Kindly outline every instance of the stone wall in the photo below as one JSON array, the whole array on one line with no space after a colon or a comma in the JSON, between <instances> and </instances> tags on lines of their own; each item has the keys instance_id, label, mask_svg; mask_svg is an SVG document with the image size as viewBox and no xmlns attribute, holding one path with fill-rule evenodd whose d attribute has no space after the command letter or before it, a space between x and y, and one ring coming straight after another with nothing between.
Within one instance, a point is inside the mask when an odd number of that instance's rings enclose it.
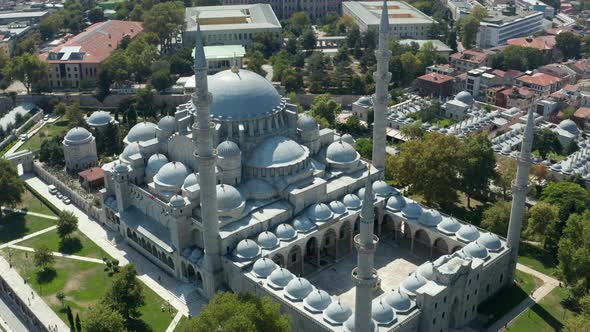
<instances>
[{"instance_id":1,"label":"stone wall","mask_svg":"<svg viewBox=\"0 0 590 332\"><path fill-rule=\"evenodd\" d=\"M29 127L32 123L38 122L43 118L44 114L45 113L41 110L35 114L24 123L18 128L10 135L9 135L1 142L0 143L0 150L1 150L12 142L13 140L18 138L18 136L25 132Z\"/></svg>"}]
</instances>

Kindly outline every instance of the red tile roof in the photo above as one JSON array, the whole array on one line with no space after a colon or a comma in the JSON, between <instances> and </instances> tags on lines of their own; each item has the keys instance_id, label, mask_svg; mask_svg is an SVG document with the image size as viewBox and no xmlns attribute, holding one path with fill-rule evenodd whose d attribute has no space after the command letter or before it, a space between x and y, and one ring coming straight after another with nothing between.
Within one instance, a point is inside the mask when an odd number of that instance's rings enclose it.
<instances>
[{"instance_id":1,"label":"red tile roof","mask_svg":"<svg viewBox=\"0 0 590 332\"><path fill-rule=\"evenodd\" d=\"M451 76L435 73L428 73L417 78L420 80L428 81L430 82L440 84L448 82L453 80L453 77Z\"/></svg>"},{"instance_id":2,"label":"red tile roof","mask_svg":"<svg viewBox=\"0 0 590 332\"><path fill-rule=\"evenodd\" d=\"M143 31L143 22L111 20L94 24L81 33L69 39L64 43L57 46L47 53L43 53L40 57L50 63L78 63L82 62L87 63L100 63L104 60L116 49L118 45L125 36L133 38ZM60 53L63 47L80 47L80 52L84 54L82 59L60 60L47 60L49 53Z\"/></svg>"},{"instance_id":3,"label":"red tile roof","mask_svg":"<svg viewBox=\"0 0 590 332\"><path fill-rule=\"evenodd\" d=\"M484 62L488 57L489 56L485 53L481 52L472 50L465 50L465 51L452 54L452 55L449 56L454 59L458 59L479 63Z\"/></svg>"},{"instance_id":4,"label":"red tile roof","mask_svg":"<svg viewBox=\"0 0 590 332\"><path fill-rule=\"evenodd\" d=\"M543 73L533 73L535 74L522 76L517 78L517 80L530 84L533 84L541 86L547 86L555 84L561 81L561 79L557 77Z\"/></svg>"},{"instance_id":5,"label":"red tile roof","mask_svg":"<svg viewBox=\"0 0 590 332\"><path fill-rule=\"evenodd\" d=\"M88 169L78 173L78 175L84 179L89 182L93 182L98 180L102 178L104 178L104 171L102 168L98 167L94 167L89 169Z\"/></svg>"},{"instance_id":6,"label":"red tile roof","mask_svg":"<svg viewBox=\"0 0 590 332\"><path fill-rule=\"evenodd\" d=\"M543 51L551 50L555 47L556 43L556 36L542 36L534 38L529 37L515 38L507 40L508 45L512 45L526 47L534 48Z\"/></svg>"},{"instance_id":7,"label":"red tile roof","mask_svg":"<svg viewBox=\"0 0 590 332\"><path fill-rule=\"evenodd\" d=\"M581 118L590 119L590 108L585 107L581 107L574 113L574 117Z\"/></svg>"}]
</instances>

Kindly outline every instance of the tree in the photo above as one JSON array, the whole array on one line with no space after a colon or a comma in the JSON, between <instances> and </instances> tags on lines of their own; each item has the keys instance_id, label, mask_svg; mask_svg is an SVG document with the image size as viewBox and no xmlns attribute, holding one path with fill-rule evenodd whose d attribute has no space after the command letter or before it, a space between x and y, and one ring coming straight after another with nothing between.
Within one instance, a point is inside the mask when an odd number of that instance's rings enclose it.
<instances>
[{"instance_id":1,"label":"tree","mask_svg":"<svg viewBox=\"0 0 590 332\"><path fill-rule=\"evenodd\" d=\"M496 176L496 161L491 142L485 133L481 133L476 135L468 135L464 141L463 148L463 167L461 171L461 186L467 197L467 206L470 207L470 198L475 194L481 193L488 190L490 181Z\"/></svg>"},{"instance_id":2,"label":"tree","mask_svg":"<svg viewBox=\"0 0 590 332\"><path fill-rule=\"evenodd\" d=\"M473 47L475 43L476 37L479 27L480 22L477 18L472 15L467 16L462 18L457 22L459 29L461 38L461 42L464 48L468 49Z\"/></svg>"},{"instance_id":3,"label":"tree","mask_svg":"<svg viewBox=\"0 0 590 332\"><path fill-rule=\"evenodd\" d=\"M62 143L59 135L48 139L44 139L40 146L39 155L39 160L44 163L50 166L64 166L65 164Z\"/></svg>"},{"instance_id":4,"label":"tree","mask_svg":"<svg viewBox=\"0 0 590 332\"><path fill-rule=\"evenodd\" d=\"M565 323L564 327L562 331L565 332L586 332L588 328L589 325L590 327L590 314L579 314L581 315L576 315L569 318Z\"/></svg>"},{"instance_id":5,"label":"tree","mask_svg":"<svg viewBox=\"0 0 590 332\"><path fill-rule=\"evenodd\" d=\"M539 202L530 209L527 226L525 233L531 237L542 242L544 248L556 246L560 235L560 229L559 210L557 207L545 202Z\"/></svg>"},{"instance_id":6,"label":"tree","mask_svg":"<svg viewBox=\"0 0 590 332\"><path fill-rule=\"evenodd\" d=\"M266 62L263 55L261 51L255 51L251 52L248 52L246 56L246 62L248 69L259 74L263 74L265 73L263 69L262 70L262 65Z\"/></svg>"},{"instance_id":7,"label":"tree","mask_svg":"<svg viewBox=\"0 0 590 332\"><path fill-rule=\"evenodd\" d=\"M69 237L73 232L77 230L78 226L78 218L71 212L65 210L60 213L57 225L57 230L58 234L62 240Z\"/></svg>"},{"instance_id":8,"label":"tree","mask_svg":"<svg viewBox=\"0 0 590 332\"><path fill-rule=\"evenodd\" d=\"M46 245L42 244L34 251L33 259L35 266L40 268L44 270L50 266L54 263L54 256L53 256L51 251Z\"/></svg>"},{"instance_id":9,"label":"tree","mask_svg":"<svg viewBox=\"0 0 590 332\"><path fill-rule=\"evenodd\" d=\"M168 88L174 83L170 76L171 72L171 67L169 63L165 60L160 60L152 64L151 69L152 73L150 77L150 84L158 91L163 91Z\"/></svg>"},{"instance_id":10,"label":"tree","mask_svg":"<svg viewBox=\"0 0 590 332\"><path fill-rule=\"evenodd\" d=\"M482 20L487 16L488 16L488 12L487 8L478 4L472 8L470 15L481 21Z\"/></svg>"},{"instance_id":11,"label":"tree","mask_svg":"<svg viewBox=\"0 0 590 332\"><path fill-rule=\"evenodd\" d=\"M137 273L134 266L130 264L125 266L116 274L110 287L104 295L101 302L105 305L118 312L126 321L139 317L140 314L138 308L145 304L145 297L143 291L143 287L137 277Z\"/></svg>"},{"instance_id":12,"label":"tree","mask_svg":"<svg viewBox=\"0 0 590 332\"><path fill-rule=\"evenodd\" d=\"M59 291L56 295L56 297L61 304L63 308L64 306L65 295L63 291Z\"/></svg>"},{"instance_id":13,"label":"tree","mask_svg":"<svg viewBox=\"0 0 590 332\"><path fill-rule=\"evenodd\" d=\"M178 1L172 1L170 2L162 2L155 5L144 14L144 28L146 32L153 32L157 34L162 44L162 48L165 52L171 45L171 43L176 37L181 30L184 20L184 6L182 2Z\"/></svg>"},{"instance_id":14,"label":"tree","mask_svg":"<svg viewBox=\"0 0 590 332\"><path fill-rule=\"evenodd\" d=\"M257 297L251 294L240 294L226 292L222 293L218 293L201 312L198 316L194 317L185 332L210 331L279 331L290 332L292 328L290 320L288 316L281 313L279 304L275 303L268 297Z\"/></svg>"},{"instance_id":15,"label":"tree","mask_svg":"<svg viewBox=\"0 0 590 332\"><path fill-rule=\"evenodd\" d=\"M426 131L422 125L422 121L419 120L403 126L400 130L404 137L408 139L409 140L422 139Z\"/></svg>"},{"instance_id":16,"label":"tree","mask_svg":"<svg viewBox=\"0 0 590 332\"><path fill-rule=\"evenodd\" d=\"M533 146L533 150L539 151L541 158L545 159L550 152L554 152L560 154L562 151L562 146L559 140L557 133L547 128L543 128L534 132Z\"/></svg>"},{"instance_id":17,"label":"tree","mask_svg":"<svg viewBox=\"0 0 590 332\"><path fill-rule=\"evenodd\" d=\"M41 38L46 41L53 39L58 32L64 27L64 21L63 16L59 12L53 14L46 18L41 21L38 26Z\"/></svg>"},{"instance_id":18,"label":"tree","mask_svg":"<svg viewBox=\"0 0 590 332\"><path fill-rule=\"evenodd\" d=\"M503 200L499 200L483 212L483 216L481 226L490 232L502 235L508 234L507 233L510 217L511 207L511 203Z\"/></svg>"},{"instance_id":19,"label":"tree","mask_svg":"<svg viewBox=\"0 0 590 332\"><path fill-rule=\"evenodd\" d=\"M294 12L288 21L289 32L290 31L296 36L300 36L303 31L307 28L311 28L311 19L308 13L304 12Z\"/></svg>"},{"instance_id":20,"label":"tree","mask_svg":"<svg viewBox=\"0 0 590 332\"><path fill-rule=\"evenodd\" d=\"M590 211L586 211L582 215L576 214L572 214L567 221L558 245L558 253L559 267L566 284L574 286L578 284L586 293L590 287Z\"/></svg>"},{"instance_id":21,"label":"tree","mask_svg":"<svg viewBox=\"0 0 590 332\"><path fill-rule=\"evenodd\" d=\"M423 65L419 58L409 51L403 53L400 58L402 66L404 73L404 81L412 81L419 74L424 70Z\"/></svg>"},{"instance_id":22,"label":"tree","mask_svg":"<svg viewBox=\"0 0 590 332\"><path fill-rule=\"evenodd\" d=\"M564 222L564 221L568 220L569 216L574 213L581 213L590 207L590 193L578 184L567 182L553 182L544 189L541 195L540 200L556 206L559 208L559 219Z\"/></svg>"},{"instance_id":23,"label":"tree","mask_svg":"<svg viewBox=\"0 0 590 332\"><path fill-rule=\"evenodd\" d=\"M9 161L4 159L0 159L0 206L7 207L13 207L22 200L22 195L25 191L24 182L19 176L16 167ZM0 218L4 214L0 208Z\"/></svg>"},{"instance_id":24,"label":"tree","mask_svg":"<svg viewBox=\"0 0 590 332\"><path fill-rule=\"evenodd\" d=\"M556 37L556 47L561 51L565 58L569 59L570 58L577 58L580 56L581 48L581 38L578 36L570 32L561 32Z\"/></svg>"},{"instance_id":25,"label":"tree","mask_svg":"<svg viewBox=\"0 0 590 332\"><path fill-rule=\"evenodd\" d=\"M80 314L76 313L75 320L76 331L81 332L82 332L82 327L79 315Z\"/></svg>"},{"instance_id":26,"label":"tree","mask_svg":"<svg viewBox=\"0 0 590 332\"><path fill-rule=\"evenodd\" d=\"M521 71L532 70L544 65L548 62L548 58L540 50L533 48L514 45L509 45L500 53L492 57L492 67L507 70L512 69Z\"/></svg>"},{"instance_id":27,"label":"tree","mask_svg":"<svg viewBox=\"0 0 590 332\"><path fill-rule=\"evenodd\" d=\"M125 327L125 321L121 314L115 310L112 309L108 306L99 303L88 308L83 315L82 326L84 332L93 332L116 331L120 331L122 332L127 331Z\"/></svg>"},{"instance_id":28,"label":"tree","mask_svg":"<svg viewBox=\"0 0 590 332\"><path fill-rule=\"evenodd\" d=\"M507 192L511 187L512 183L516 177L517 165L517 161L511 158L503 158L499 160L497 167L497 175L494 181L495 185L502 189L503 199L507 199Z\"/></svg>"},{"instance_id":29,"label":"tree","mask_svg":"<svg viewBox=\"0 0 590 332\"><path fill-rule=\"evenodd\" d=\"M85 120L84 115L80 109L80 105L79 101L76 101L69 105L68 105L65 113L65 117L69 120L70 124L74 127L83 127L87 124Z\"/></svg>"},{"instance_id":30,"label":"tree","mask_svg":"<svg viewBox=\"0 0 590 332\"><path fill-rule=\"evenodd\" d=\"M66 313L71 330L74 330L75 326L74 318L71 309L72 308L68 305L66 308Z\"/></svg>"},{"instance_id":31,"label":"tree","mask_svg":"<svg viewBox=\"0 0 590 332\"><path fill-rule=\"evenodd\" d=\"M15 57L8 63L4 69L4 74L8 82L19 81L24 85L27 91L27 95L31 93L32 84L39 82L45 78L47 74L47 64L41 60L34 54L27 53Z\"/></svg>"},{"instance_id":32,"label":"tree","mask_svg":"<svg viewBox=\"0 0 590 332\"><path fill-rule=\"evenodd\" d=\"M311 29L307 29L302 33L301 40L301 44L303 49L308 50L312 50L315 48L316 44L316 37L312 29L310 28Z\"/></svg>"},{"instance_id":33,"label":"tree","mask_svg":"<svg viewBox=\"0 0 590 332\"><path fill-rule=\"evenodd\" d=\"M336 116L342 111L342 106L338 103L332 99L330 94L324 94L316 97L313 101L311 107L311 112L314 117L318 116L325 118L332 127L335 123Z\"/></svg>"},{"instance_id":34,"label":"tree","mask_svg":"<svg viewBox=\"0 0 590 332\"><path fill-rule=\"evenodd\" d=\"M372 159L373 142L371 139L365 138L358 138L355 143L356 149L363 158L370 160Z\"/></svg>"},{"instance_id":35,"label":"tree","mask_svg":"<svg viewBox=\"0 0 590 332\"><path fill-rule=\"evenodd\" d=\"M91 23L95 23L104 21L105 19L104 13L103 9L99 7L95 7L88 12L88 19Z\"/></svg>"}]
</instances>

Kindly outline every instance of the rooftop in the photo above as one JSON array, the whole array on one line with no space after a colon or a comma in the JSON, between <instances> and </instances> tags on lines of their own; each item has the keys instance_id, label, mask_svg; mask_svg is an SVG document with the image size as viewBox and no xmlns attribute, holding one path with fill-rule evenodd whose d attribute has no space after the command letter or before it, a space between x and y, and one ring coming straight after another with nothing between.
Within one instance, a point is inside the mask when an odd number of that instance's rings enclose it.
<instances>
[{"instance_id":1,"label":"rooftop","mask_svg":"<svg viewBox=\"0 0 590 332\"><path fill-rule=\"evenodd\" d=\"M207 60L216 59L226 59L236 57L243 57L246 53L245 48L241 45L217 45L215 46L204 46L205 57ZM193 58L194 56L194 49L193 51Z\"/></svg>"},{"instance_id":2,"label":"rooftop","mask_svg":"<svg viewBox=\"0 0 590 332\"><path fill-rule=\"evenodd\" d=\"M404 2L394 1L388 1L389 24L404 24L427 23L432 23L433 19L412 6ZM381 1L348 1L342 3L342 6L348 8L349 11L353 13L368 26L379 26L381 14L383 6Z\"/></svg>"},{"instance_id":3,"label":"rooftop","mask_svg":"<svg viewBox=\"0 0 590 332\"><path fill-rule=\"evenodd\" d=\"M581 118L590 119L590 108L585 107L581 107L574 113L574 117Z\"/></svg>"},{"instance_id":4,"label":"rooftop","mask_svg":"<svg viewBox=\"0 0 590 332\"><path fill-rule=\"evenodd\" d=\"M454 78L451 76L435 73L430 73L421 76L417 78L417 79L434 83L442 84L453 80Z\"/></svg>"},{"instance_id":5,"label":"rooftop","mask_svg":"<svg viewBox=\"0 0 590 332\"><path fill-rule=\"evenodd\" d=\"M269 4L250 4L247 5L206 6L186 8L185 17L186 31L196 31L197 27L197 20L199 20L202 32L232 29L235 30L255 29L268 28L281 28L281 25L274 12Z\"/></svg>"},{"instance_id":6,"label":"rooftop","mask_svg":"<svg viewBox=\"0 0 590 332\"><path fill-rule=\"evenodd\" d=\"M542 36L534 38L530 37L525 37L509 39L507 42L510 46L511 45L534 48L543 51L551 50L555 47L556 43L556 36Z\"/></svg>"},{"instance_id":7,"label":"rooftop","mask_svg":"<svg viewBox=\"0 0 590 332\"><path fill-rule=\"evenodd\" d=\"M7 19L16 18L14 19L23 18L39 18L44 16L48 14L48 11L35 11L29 12L20 11L16 12L6 12L0 13L0 19Z\"/></svg>"},{"instance_id":8,"label":"rooftop","mask_svg":"<svg viewBox=\"0 0 590 332\"><path fill-rule=\"evenodd\" d=\"M89 169L88 169L78 173L79 176L85 180L89 182L93 182L102 178L104 178L104 170L100 167L94 167Z\"/></svg>"},{"instance_id":9,"label":"rooftop","mask_svg":"<svg viewBox=\"0 0 590 332\"><path fill-rule=\"evenodd\" d=\"M517 78L517 80L525 83L538 85L543 86L547 86L555 84L561 81L561 79L557 77L543 73L535 73L531 75L525 75Z\"/></svg>"},{"instance_id":10,"label":"rooftop","mask_svg":"<svg viewBox=\"0 0 590 332\"><path fill-rule=\"evenodd\" d=\"M420 40L408 39L404 39L399 41L400 44L405 45L410 45L411 43L415 43L419 45L419 47L421 47L428 42L431 42L436 49L440 52L451 52L452 50L449 46L443 43L442 41L434 39L430 40Z\"/></svg>"},{"instance_id":11,"label":"rooftop","mask_svg":"<svg viewBox=\"0 0 590 332\"><path fill-rule=\"evenodd\" d=\"M542 12L536 11L528 11L520 9L517 9L515 15L505 15L502 11L498 10L489 10L488 15L479 23L482 25L498 27L516 23L535 16L539 16L539 19L542 19L544 15Z\"/></svg>"},{"instance_id":12,"label":"rooftop","mask_svg":"<svg viewBox=\"0 0 590 332\"><path fill-rule=\"evenodd\" d=\"M464 50L466 51L455 53L450 55L451 59L457 59L472 62L479 63L483 62L487 60L488 56L486 53L473 50Z\"/></svg>"}]
</instances>

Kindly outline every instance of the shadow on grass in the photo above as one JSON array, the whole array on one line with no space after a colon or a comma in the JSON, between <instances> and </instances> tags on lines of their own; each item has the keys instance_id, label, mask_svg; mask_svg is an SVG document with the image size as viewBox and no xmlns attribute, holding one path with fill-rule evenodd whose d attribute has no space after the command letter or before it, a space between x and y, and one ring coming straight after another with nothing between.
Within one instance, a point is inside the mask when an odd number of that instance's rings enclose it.
<instances>
[{"instance_id":1,"label":"shadow on grass","mask_svg":"<svg viewBox=\"0 0 590 332\"><path fill-rule=\"evenodd\" d=\"M28 229L26 223L25 215L18 213L11 213L5 214L0 218L0 243L5 243L15 239L21 238L27 233Z\"/></svg>"},{"instance_id":2,"label":"shadow on grass","mask_svg":"<svg viewBox=\"0 0 590 332\"><path fill-rule=\"evenodd\" d=\"M528 294L520 288L519 284L513 283L510 286L506 287L481 304L478 308L478 312L488 318L483 327L489 327L499 319L524 300L528 298Z\"/></svg>"},{"instance_id":3,"label":"shadow on grass","mask_svg":"<svg viewBox=\"0 0 590 332\"><path fill-rule=\"evenodd\" d=\"M42 270L41 270L36 273L36 280L38 284L45 284L49 283L54 280L57 276L57 271L53 268L46 268Z\"/></svg>"},{"instance_id":4,"label":"shadow on grass","mask_svg":"<svg viewBox=\"0 0 590 332\"><path fill-rule=\"evenodd\" d=\"M144 332L152 332L153 330L150 326L146 324L143 320L139 319L133 319L128 322L127 326L129 331Z\"/></svg>"},{"instance_id":5,"label":"shadow on grass","mask_svg":"<svg viewBox=\"0 0 590 332\"><path fill-rule=\"evenodd\" d=\"M483 213L489 206L488 202L483 204L475 207L469 208L455 204L450 206L446 206L442 207L443 212L461 220L468 222L476 226L480 226L483 217Z\"/></svg>"},{"instance_id":6,"label":"shadow on grass","mask_svg":"<svg viewBox=\"0 0 590 332\"><path fill-rule=\"evenodd\" d=\"M556 331L561 331L562 327L563 329L563 324L555 317L541 306L538 304L533 305L530 309L534 312Z\"/></svg>"},{"instance_id":7,"label":"shadow on grass","mask_svg":"<svg viewBox=\"0 0 590 332\"><path fill-rule=\"evenodd\" d=\"M70 238L65 238L60 241L59 246L59 252L66 254L74 254L80 252L83 248L83 246L80 239L76 237L68 237Z\"/></svg>"},{"instance_id":8,"label":"shadow on grass","mask_svg":"<svg viewBox=\"0 0 590 332\"><path fill-rule=\"evenodd\" d=\"M519 256L528 257L537 261L541 263L545 269L552 269L557 267L557 261L554 256L552 256L550 252L538 246L526 242L520 244L519 251Z\"/></svg>"},{"instance_id":9,"label":"shadow on grass","mask_svg":"<svg viewBox=\"0 0 590 332\"><path fill-rule=\"evenodd\" d=\"M56 122L55 121L54 126L65 127L69 125L69 120L61 120Z\"/></svg>"}]
</instances>

